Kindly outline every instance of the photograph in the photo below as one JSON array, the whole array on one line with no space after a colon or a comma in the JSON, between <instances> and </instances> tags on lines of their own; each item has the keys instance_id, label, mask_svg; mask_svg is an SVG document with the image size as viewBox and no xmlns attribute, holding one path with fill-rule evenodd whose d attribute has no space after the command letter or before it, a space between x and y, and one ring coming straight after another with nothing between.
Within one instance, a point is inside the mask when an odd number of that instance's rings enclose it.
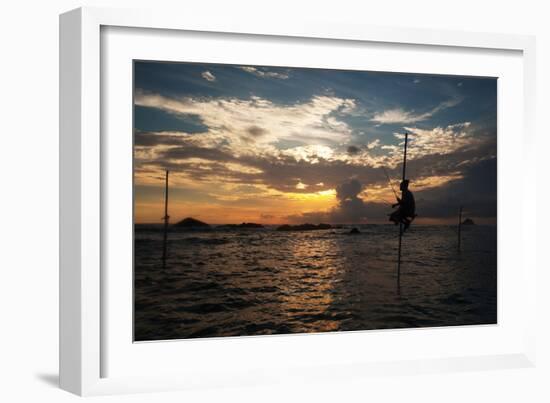
<instances>
[{"instance_id":1,"label":"photograph","mask_svg":"<svg viewBox=\"0 0 550 403\"><path fill-rule=\"evenodd\" d=\"M400 72L142 60L133 60L133 342L223 337L256 336L497 324L497 77L488 77Z\"/></svg>"}]
</instances>

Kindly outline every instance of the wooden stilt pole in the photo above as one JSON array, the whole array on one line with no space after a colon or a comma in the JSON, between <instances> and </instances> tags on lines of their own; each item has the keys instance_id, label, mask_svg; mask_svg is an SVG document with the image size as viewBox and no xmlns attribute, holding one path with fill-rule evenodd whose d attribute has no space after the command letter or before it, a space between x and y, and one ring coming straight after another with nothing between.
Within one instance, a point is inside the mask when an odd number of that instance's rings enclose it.
<instances>
[{"instance_id":1,"label":"wooden stilt pole","mask_svg":"<svg viewBox=\"0 0 550 403\"><path fill-rule=\"evenodd\" d=\"M401 222L399 225L399 236L398 253L397 276L397 284L399 289L400 284L401 264L401 255L402 243L403 229L403 225ZM406 170L407 154L408 136L408 132L405 132L404 153L403 165L402 174L402 181L406 180ZM403 199L403 190L401 194L401 199Z\"/></svg>"},{"instance_id":2,"label":"wooden stilt pole","mask_svg":"<svg viewBox=\"0 0 550 403\"><path fill-rule=\"evenodd\" d=\"M397 274L397 280L398 288L400 285L400 277L401 257L402 238L403 232L403 225L404 224L400 223L399 228L399 236L398 251L398 255Z\"/></svg>"},{"instance_id":3,"label":"wooden stilt pole","mask_svg":"<svg viewBox=\"0 0 550 403\"><path fill-rule=\"evenodd\" d=\"M169 220L168 211L168 186L169 172L170 171L166 170L165 183L165 192L164 215L163 219L164 223L163 249L163 253L162 257L163 261L163 266L164 266L166 262L167 252L167 236Z\"/></svg>"},{"instance_id":4,"label":"wooden stilt pole","mask_svg":"<svg viewBox=\"0 0 550 403\"><path fill-rule=\"evenodd\" d=\"M458 227L458 250L460 253L461 249L461 234L462 216L463 206L460 206L459 212Z\"/></svg>"}]
</instances>

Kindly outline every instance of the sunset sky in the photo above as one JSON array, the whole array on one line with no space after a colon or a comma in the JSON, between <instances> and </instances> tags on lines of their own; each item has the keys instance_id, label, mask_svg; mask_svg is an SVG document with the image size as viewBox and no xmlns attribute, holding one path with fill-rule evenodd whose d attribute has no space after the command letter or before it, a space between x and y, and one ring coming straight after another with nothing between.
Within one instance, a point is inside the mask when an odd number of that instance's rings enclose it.
<instances>
[{"instance_id":1,"label":"sunset sky","mask_svg":"<svg viewBox=\"0 0 550 403\"><path fill-rule=\"evenodd\" d=\"M270 224L293 223L384 223L395 200L384 167L398 190L403 153L403 132L410 132L407 173L417 204L417 223L456 223L459 205L463 204L466 215L482 223L494 223L496 219L496 151L497 79L489 78L287 68L151 62L136 61L134 65L135 92L134 101L135 223L162 222L164 192L164 170L170 170L170 196L169 213L172 223L189 216L213 224L251 222Z\"/></svg>"}]
</instances>

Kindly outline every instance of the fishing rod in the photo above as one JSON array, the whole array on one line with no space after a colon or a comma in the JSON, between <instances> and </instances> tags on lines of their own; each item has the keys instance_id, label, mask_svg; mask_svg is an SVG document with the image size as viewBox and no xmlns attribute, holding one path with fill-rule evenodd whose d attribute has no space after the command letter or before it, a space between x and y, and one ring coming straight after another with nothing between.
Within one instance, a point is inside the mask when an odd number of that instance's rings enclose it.
<instances>
[{"instance_id":1,"label":"fishing rod","mask_svg":"<svg viewBox=\"0 0 550 403\"><path fill-rule=\"evenodd\" d=\"M385 199L380 198L379 200L383 200L382 201L390 206L392 206L395 204L388 201Z\"/></svg>"},{"instance_id":2,"label":"fishing rod","mask_svg":"<svg viewBox=\"0 0 550 403\"><path fill-rule=\"evenodd\" d=\"M385 174L389 184L397 200L399 199L399 198L396 191L395 190L390 177L385 167L383 165L382 167Z\"/></svg>"}]
</instances>

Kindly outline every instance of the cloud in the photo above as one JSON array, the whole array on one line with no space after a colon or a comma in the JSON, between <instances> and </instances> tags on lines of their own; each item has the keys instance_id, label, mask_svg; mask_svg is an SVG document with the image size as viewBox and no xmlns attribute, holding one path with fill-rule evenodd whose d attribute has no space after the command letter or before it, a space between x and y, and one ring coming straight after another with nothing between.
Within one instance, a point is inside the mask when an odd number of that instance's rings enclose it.
<instances>
[{"instance_id":1,"label":"cloud","mask_svg":"<svg viewBox=\"0 0 550 403\"><path fill-rule=\"evenodd\" d=\"M152 147L161 145L172 146L181 145L183 140L188 134L181 132L160 132L162 133L146 132L136 131L134 135L134 145L137 147Z\"/></svg>"},{"instance_id":2,"label":"cloud","mask_svg":"<svg viewBox=\"0 0 550 403\"><path fill-rule=\"evenodd\" d=\"M471 217L482 217L496 219L497 211L497 163L496 158L480 159L466 168L460 179L449 181L441 186L430 188L416 194L418 213L425 217L448 218L455 217L461 204L465 209L465 214Z\"/></svg>"},{"instance_id":3,"label":"cloud","mask_svg":"<svg viewBox=\"0 0 550 403\"><path fill-rule=\"evenodd\" d=\"M223 183L262 184L271 189L281 192L315 193L334 189L342 183L342 178L353 177L365 186L382 186L382 193L390 191L382 165L386 167L391 177L398 178L402 157L402 145L381 146L389 153L379 156L371 156L367 147L352 146L351 152L360 151L350 156L345 148L339 155L336 146L308 145L266 152L248 153L240 152L230 141L213 143L209 133L190 134L169 132L153 133L141 133L137 132L135 152L136 164L146 170L136 175L137 184L147 180L146 176L156 177L165 169L173 170L175 177L186 178L205 183ZM473 138L470 124L459 124L420 133L416 128L408 128L413 132L419 132L419 138L412 134L409 151L408 172L417 187L437 186L459 177L461 172L485 159L495 157L496 147L493 136L479 135ZM371 202L379 192L371 193Z\"/></svg>"},{"instance_id":4,"label":"cloud","mask_svg":"<svg viewBox=\"0 0 550 403\"><path fill-rule=\"evenodd\" d=\"M380 139L375 139L367 144L367 148L370 150L376 148L380 146Z\"/></svg>"},{"instance_id":5,"label":"cloud","mask_svg":"<svg viewBox=\"0 0 550 403\"><path fill-rule=\"evenodd\" d=\"M136 91L136 105L158 109L183 119L197 118L205 128L203 132L190 133L173 131L135 133L136 185L157 185L164 169L170 169L173 186L192 189L224 207L228 203L257 209L253 200L261 200L273 206L263 212L283 218L286 213L284 206L291 200L299 200L307 213L293 215L288 220L296 222L310 221L340 223L384 221L390 209L387 201L394 199L382 166L386 167L392 178L398 178L403 152L403 134L395 132L393 144L355 134L348 124L344 110L353 109L356 101L332 96L318 96L291 104L278 104L260 97L246 99L230 98L172 98ZM429 214L441 216L454 209L437 200L447 200L447 192L438 199L435 189L457 189L458 183L466 180L470 189L475 189L473 175L482 176L473 168L496 156L496 137L494 131L485 131L467 121L440 127L424 128L408 125L403 128L411 133L407 171L412 181L412 187L424 207L423 217ZM467 201L473 210L490 213L492 200L478 200L474 194ZM461 191L464 200L467 191ZM311 200L320 200L316 206Z\"/></svg>"},{"instance_id":6,"label":"cloud","mask_svg":"<svg viewBox=\"0 0 550 403\"><path fill-rule=\"evenodd\" d=\"M262 78L268 78L281 79L285 80L289 78L289 74L287 73L282 73L278 72L270 71L266 69L262 69L250 66L243 66L239 68L246 72Z\"/></svg>"},{"instance_id":7,"label":"cloud","mask_svg":"<svg viewBox=\"0 0 550 403\"><path fill-rule=\"evenodd\" d=\"M415 113L415 111L406 111L401 108L390 109L375 114L370 120L380 124L407 124L414 123L426 120L442 110L450 108L459 104L463 100L460 98L453 98L444 102L443 102L427 112L421 113Z\"/></svg>"},{"instance_id":8,"label":"cloud","mask_svg":"<svg viewBox=\"0 0 550 403\"><path fill-rule=\"evenodd\" d=\"M202 124L209 129L206 133L195 136L195 141L201 142L203 146L216 147L224 145L232 149L235 153L255 155L260 154L278 154L282 143L296 144L296 146L339 144L347 142L351 136L352 130L348 124L339 118L342 108L351 108L355 104L354 100L330 96L314 96L309 101L286 105L276 104L259 96L248 99L226 98L170 98L155 94L149 94L137 90L135 100L136 105L158 109L183 118L190 115L198 117Z\"/></svg>"},{"instance_id":9,"label":"cloud","mask_svg":"<svg viewBox=\"0 0 550 403\"><path fill-rule=\"evenodd\" d=\"M252 205L255 198L267 198L282 206L288 198L294 198L298 194L304 194L305 200L323 194L331 194L336 207L325 210L321 209L288 216L288 221L297 223L310 222L350 223L371 222L385 222L387 213L391 211L388 201L392 202L393 198L383 169L361 164L353 164L349 161L331 160L319 158L314 162L290 156L248 155L235 155L231 150L224 148L206 148L192 145L194 135L151 134L178 142L182 146L169 146L162 144L152 159L141 159L137 165L136 174L140 184L145 174L151 176L151 184L159 184L163 169L171 169L174 186L179 187L179 183L203 189L222 203L248 203ZM492 217L496 208L496 142L494 138L475 147L463 147L445 155L431 154L411 159L407 171L416 197L420 218L433 217L445 218L454 217L457 203L462 203L468 207L467 214L473 217ZM396 187L400 171L400 166L387 170ZM287 220L273 218L276 223ZM274 214L268 209L267 214ZM345 181L341 178L352 178Z\"/></svg>"},{"instance_id":10,"label":"cloud","mask_svg":"<svg viewBox=\"0 0 550 403\"><path fill-rule=\"evenodd\" d=\"M403 129L409 133L408 160L412 161L421 159L428 156L435 156L436 159L442 160L441 156L449 155L455 153L467 150L479 151L480 146L494 138L494 133L480 133L473 129L471 122L463 122L442 127L440 126L430 129L424 129L413 126L405 126ZM394 133L394 137L401 141L397 144L387 144L379 147L387 152L387 158L385 162L393 167L400 162L402 158L404 139L405 135L402 133Z\"/></svg>"},{"instance_id":11,"label":"cloud","mask_svg":"<svg viewBox=\"0 0 550 403\"><path fill-rule=\"evenodd\" d=\"M332 209L327 211L309 212L298 215L291 215L287 217L290 222L300 223L309 222L318 223L322 222L344 224L352 223L356 224L366 222L373 204L375 208L379 207L374 203L368 204L359 196L364 193L364 187L360 181L353 177L347 181L340 183L336 188L336 195L337 205Z\"/></svg>"},{"instance_id":12,"label":"cloud","mask_svg":"<svg viewBox=\"0 0 550 403\"><path fill-rule=\"evenodd\" d=\"M267 132L264 128L257 126L253 125L248 128L247 131L251 136L256 137L262 136L262 135L267 133Z\"/></svg>"},{"instance_id":13,"label":"cloud","mask_svg":"<svg viewBox=\"0 0 550 403\"><path fill-rule=\"evenodd\" d=\"M485 139L479 136L474 136L473 132L468 129L471 127L471 122L464 122L450 125L444 127L436 127L432 129L423 129L415 127L405 127L404 129L410 133L411 145L415 145L410 150L409 156L414 159L425 155L436 154L443 155L452 153L463 148L479 146ZM395 136L399 138L403 138L404 134L396 133Z\"/></svg>"},{"instance_id":14,"label":"cloud","mask_svg":"<svg viewBox=\"0 0 550 403\"><path fill-rule=\"evenodd\" d=\"M382 167L386 167L391 176L397 178L402 159L402 144L385 145L378 147L376 153L385 152L380 155L371 155L369 144L379 145L378 138L364 145L351 145L341 150L338 145L310 144L280 149L269 145L257 145L270 133L262 127L244 125L248 136L256 135L247 146L256 152L250 152L239 147L240 143L229 134L221 139L210 132L189 134L179 132L135 133L135 151L136 165L144 168L136 174L136 183L148 182L147 177L155 178L165 169L173 169L175 177L186 178L207 183L228 183L261 184L280 192L316 193L334 189L342 183L342 178L353 177L365 186L383 186L383 190L388 191L387 180ZM454 178L459 178L461 172L485 159L494 157L497 153L494 135L476 132L468 122L443 127L438 127L430 130L408 127L411 134L410 139L408 173L421 187L438 186Z\"/></svg>"},{"instance_id":15,"label":"cloud","mask_svg":"<svg viewBox=\"0 0 550 403\"><path fill-rule=\"evenodd\" d=\"M204 71L201 75L204 79L210 82L216 81L216 78L214 74L209 71Z\"/></svg>"},{"instance_id":16,"label":"cloud","mask_svg":"<svg viewBox=\"0 0 550 403\"><path fill-rule=\"evenodd\" d=\"M384 180L383 170L365 164L364 159L358 155L356 160L333 159L334 150L326 146L315 145L291 148L272 153L245 154L236 152L230 143L214 146L202 139L203 134L187 134L177 135L173 133L137 133L136 138L135 157L136 167L142 167L145 171L136 171L136 183L154 183L163 170L168 169L174 172L173 181L188 179L205 183L249 183L265 185L271 189L282 192L314 193L334 189L345 178L354 176L365 183L372 183Z\"/></svg>"},{"instance_id":17,"label":"cloud","mask_svg":"<svg viewBox=\"0 0 550 403\"><path fill-rule=\"evenodd\" d=\"M357 154L361 151L359 147L352 145L351 145L347 147L347 150L348 154L352 155L356 155Z\"/></svg>"},{"instance_id":18,"label":"cloud","mask_svg":"<svg viewBox=\"0 0 550 403\"><path fill-rule=\"evenodd\" d=\"M496 158L486 158L478 161L471 165L460 175L445 177L435 176L431 178L418 179L411 181L411 189L415 195L418 218L418 222L427 219L443 219L454 224L459 206L464 205L466 216L480 219L486 223L496 223L497 205L497 171ZM374 186L368 189L358 180L354 178L340 184L336 188L337 206L325 211L310 211L302 214L290 215L286 218L293 223L318 223L323 222L335 224L358 224L368 222L386 222L388 213L392 210L389 202L367 194L376 192Z\"/></svg>"},{"instance_id":19,"label":"cloud","mask_svg":"<svg viewBox=\"0 0 550 403\"><path fill-rule=\"evenodd\" d=\"M337 199L341 202L353 200L358 198L359 193L361 192L363 188L361 184L357 179L353 178L348 181L341 184L336 188L336 193Z\"/></svg>"},{"instance_id":20,"label":"cloud","mask_svg":"<svg viewBox=\"0 0 550 403\"><path fill-rule=\"evenodd\" d=\"M383 112L374 115L371 121L383 124L402 123L412 123L424 120L431 116L429 113L424 114L420 115L416 115L412 112L408 112L400 108L383 111Z\"/></svg>"},{"instance_id":21,"label":"cloud","mask_svg":"<svg viewBox=\"0 0 550 403\"><path fill-rule=\"evenodd\" d=\"M300 181L299 181L297 185L296 184L296 189L301 190L307 189L308 187L309 186L305 184Z\"/></svg>"},{"instance_id":22,"label":"cloud","mask_svg":"<svg viewBox=\"0 0 550 403\"><path fill-rule=\"evenodd\" d=\"M259 97L253 97L249 99L225 98L172 98L136 91L136 105L158 109L182 118L194 116L208 129L204 132L191 135L184 134L178 137L173 134L143 134L136 137L136 145L144 145L153 146L153 141L158 140L158 144L223 149L236 156L261 156L283 161L287 156L297 161L302 160L313 164L340 161L351 164L351 168L356 169L361 166L393 166L401 160L399 145L381 145L380 139L374 139L363 145L349 144L353 137L353 130L345 119L346 115L344 111L352 110L356 104L355 100L329 96L313 96L311 99L293 104L277 104Z\"/></svg>"}]
</instances>

